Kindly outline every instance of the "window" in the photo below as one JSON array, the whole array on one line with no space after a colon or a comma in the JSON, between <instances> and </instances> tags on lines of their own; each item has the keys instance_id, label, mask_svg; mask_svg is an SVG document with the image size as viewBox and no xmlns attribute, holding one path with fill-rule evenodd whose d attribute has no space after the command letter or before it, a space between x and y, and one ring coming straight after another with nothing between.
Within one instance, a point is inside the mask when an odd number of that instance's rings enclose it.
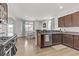
<instances>
[{"instance_id":1,"label":"window","mask_svg":"<svg viewBox=\"0 0 79 59\"><path fill-rule=\"evenodd\" d=\"M49 20L48 23L48 30L52 30L51 29L52 24L51 26L51 20Z\"/></svg>"},{"instance_id":2,"label":"window","mask_svg":"<svg viewBox=\"0 0 79 59\"><path fill-rule=\"evenodd\" d=\"M25 31L30 32L34 31L33 30L33 22L25 22Z\"/></svg>"},{"instance_id":3,"label":"window","mask_svg":"<svg viewBox=\"0 0 79 59\"><path fill-rule=\"evenodd\" d=\"M13 24L8 24L8 36L13 36Z\"/></svg>"}]
</instances>

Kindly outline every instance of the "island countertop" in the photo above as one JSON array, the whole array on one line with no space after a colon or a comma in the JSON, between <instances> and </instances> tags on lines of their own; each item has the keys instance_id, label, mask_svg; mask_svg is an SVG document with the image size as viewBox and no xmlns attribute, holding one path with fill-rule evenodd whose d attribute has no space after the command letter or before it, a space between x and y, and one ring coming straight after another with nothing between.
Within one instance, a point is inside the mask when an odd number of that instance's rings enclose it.
<instances>
[{"instance_id":1,"label":"island countertop","mask_svg":"<svg viewBox=\"0 0 79 59\"><path fill-rule=\"evenodd\" d=\"M37 33L44 34L62 34L62 31L52 30L40 30L36 32L39 32Z\"/></svg>"}]
</instances>

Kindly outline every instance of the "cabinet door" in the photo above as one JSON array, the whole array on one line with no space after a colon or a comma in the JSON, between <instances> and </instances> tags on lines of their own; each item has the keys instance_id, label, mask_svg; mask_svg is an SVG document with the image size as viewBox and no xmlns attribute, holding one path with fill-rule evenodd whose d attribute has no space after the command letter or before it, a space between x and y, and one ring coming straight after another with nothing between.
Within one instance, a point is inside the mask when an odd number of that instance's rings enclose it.
<instances>
[{"instance_id":1,"label":"cabinet door","mask_svg":"<svg viewBox=\"0 0 79 59\"><path fill-rule=\"evenodd\" d=\"M64 27L64 21L65 17L62 17L58 18L58 27Z\"/></svg>"},{"instance_id":2,"label":"cabinet door","mask_svg":"<svg viewBox=\"0 0 79 59\"><path fill-rule=\"evenodd\" d=\"M54 45L62 43L61 42L61 34L53 34L52 37L52 44Z\"/></svg>"},{"instance_id":3,"label":"cabinet door","mask_svg":"<svg viewBox=\"0 0 79 59\"><path fill-rule=\"evenodd\" d=\"M75 49L79 49L79 36L74 36L74 47Z\"/></svg>"},{"instance_id":4,"label":"cabinet door","mask_svg":"<svg viewBox=\"0 0 79 59\"><path fill-rule=\"evenodd\" d=\"M41 47L41 36L38 32L37 35L37 46Z\"/></svg>"},{"instance_id":5,"label":"cabinet door","mask_svg":"<svg viewBox=\"0 0 79 59\"><path fill-rule=\"evenodd\" d=\"M68 36L67 35L63 35L63 44L68 46Z\"/></svg>"},{"instance_id":6,"label":"cabinet door","mask_svg":"<svg viewBox=\"0 0 79 59\"><path fill-rule=\"evenodd\" d=\"M44 35L41 34L41 48L45 47L44 44Z\"/></svg>"},{"instance_id":7,"label":"cabinet door","mask_svg":"<svg viewBox=\"0 0 79 59\"><path fill-rule=\"evenodd\" d=\"M78 27L79 25L79 12L75 12L77 13L73 13L72 18L73 16L72 21L73 19L72 23L73 21L73 26L76 27Z\"/></svg>"},{"instance_id":8,"label":"cabinet door","mask_svg":"<svg viewBox=\"0 0 79 59\"><path fill-rule=\"evenodd\" d=\"M63 44L64 44L70 47L73 47L73 36L71 35L64 35L63 38Z\"/></svg>"},{"instance_id":9,"label":"cabinet door","mask_svg":"<svg viewBox=\"0 0 79 59\"><path fill-rule=\"evenodd\" d=\"M72 14L68 14L70 15L66 15L64 21L65 25L63 26L67 27L71 27L72 25Z\"/></svg>"}]
</instances>

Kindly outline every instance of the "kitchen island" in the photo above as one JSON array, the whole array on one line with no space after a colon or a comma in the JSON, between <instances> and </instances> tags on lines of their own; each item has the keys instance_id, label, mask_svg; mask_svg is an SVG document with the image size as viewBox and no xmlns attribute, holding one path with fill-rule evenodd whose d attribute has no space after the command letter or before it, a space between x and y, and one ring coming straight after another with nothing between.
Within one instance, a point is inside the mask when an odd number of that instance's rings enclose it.
<instances>
[{"instance_id":1,"label":"kitchen island","mask_svg":"<svg viewBox=\"0 0 79 59\"><path fill-rule=\"evenodd\" d=\"M49 30L45 31L39 30L37 32L37 46L41 48L42 48L50 46L60 44L62 41L62 32L60 31L55 31Z\"/></svg>"},{"instance_id":2,"label":"kitchen island","mask_svg":"<svg viewBox=\"0 0 79 59\"><path fill-rule=\"evenodd\" d=\"M11 56L15 55L17 50L15 45L16 43L17 35L14 35L10 37L0 37L0 56Z\"/></svg>"}]
</instances>

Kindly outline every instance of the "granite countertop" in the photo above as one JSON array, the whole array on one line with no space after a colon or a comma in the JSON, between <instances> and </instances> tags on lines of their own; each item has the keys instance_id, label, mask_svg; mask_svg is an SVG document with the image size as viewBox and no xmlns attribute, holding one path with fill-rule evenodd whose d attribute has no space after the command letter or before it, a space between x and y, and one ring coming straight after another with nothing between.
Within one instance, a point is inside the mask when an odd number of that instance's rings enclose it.
<instances>
[{"instance_id":1,"label":"granite countertop","mask_svg":"<svg viewBox=\"0 0 79 59\"><path fill-rule=\"evenodd\" d=\"M66 34L75 35L79 35L79 32L48 32L46 33L40 33L43 34Z\"/></svg>"},{"instance_id":2,"label":"granite countertop","mask_svg":"<svg viewBox=\"0 0 79 59\"><path fill-rule=\"evenodd\" d=\"M79 35L79 32L65 32L62 34L66 34L75 35Z\"/></svg>"},{"instance_id":3,"label":"granite countertop","mask_svg":"<svg viewBox=\"0 0 79 59\"><path fill-rule=\"evenodd\" d=\"M51 32L43 32L40 34L62 34L62 32L58 32L55 31Z\"/></svg>"},{"instance_id":4,"label":"granite countertop","mask_svg":"<svg viewBox=\"0 0 79 59\"><path fill-rule=\"evenodd\" d=\"M51 31L41 31L40 34L66 34L75 35L79 35L79 32L63 32L59 30L53 30Z\"/></svg>"}]
</instances>

